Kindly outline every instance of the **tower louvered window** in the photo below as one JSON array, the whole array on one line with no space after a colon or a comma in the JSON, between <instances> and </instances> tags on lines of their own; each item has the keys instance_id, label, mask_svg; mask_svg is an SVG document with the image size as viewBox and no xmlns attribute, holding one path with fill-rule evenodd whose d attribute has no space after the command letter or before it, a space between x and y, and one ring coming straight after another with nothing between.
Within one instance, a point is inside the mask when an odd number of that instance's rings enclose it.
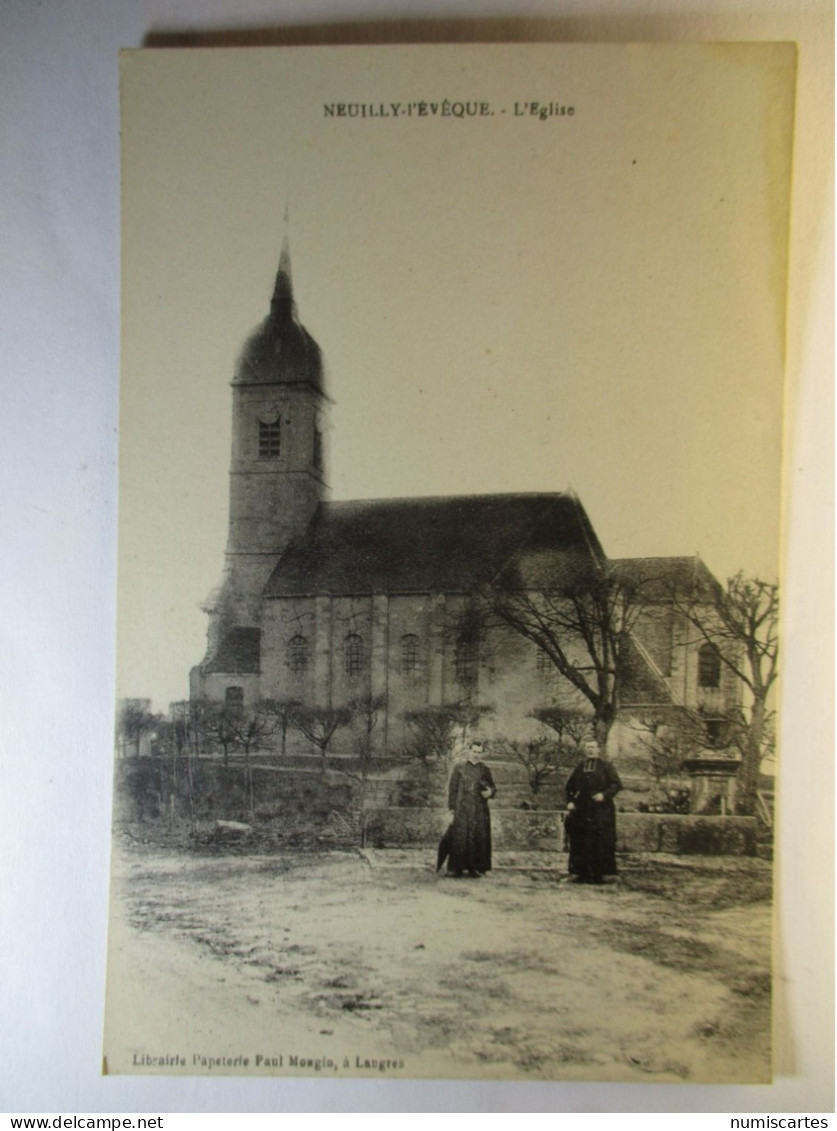
<instances>
[{"instance_id":1,"label":"tower louvered window","mask_svg":"<svg viewBox=\"0 0 837 1131\"><path fill-rule=\"evenodd\" d=\"M344 669L348 675L355 675L362 671L364 667L364 647L362 638L356 634L350 634L346 636L344 643Z\"/></svg>"},{"instance_id":2,"label":"tower louvered window","mask_svg":"<svg viewBox=\"0 0 837 1131\"><path fill-rule=\"evenodd\" d=\"M278 459L280 454L280 420L278 416L274 421L259 421L259 459Z\"/></svg>"}]
</instances>

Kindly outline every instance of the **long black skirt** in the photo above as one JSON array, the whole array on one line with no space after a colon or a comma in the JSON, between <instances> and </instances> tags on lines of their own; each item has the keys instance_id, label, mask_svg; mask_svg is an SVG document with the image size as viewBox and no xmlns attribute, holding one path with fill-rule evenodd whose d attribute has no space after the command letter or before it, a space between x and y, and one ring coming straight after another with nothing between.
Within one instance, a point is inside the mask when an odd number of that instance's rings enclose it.
<instances>
[{"instance_id":1,"label":"long black skirt","mask_svg":"<svg viewBox=\"0 0 837 1131\"><path fill-rule=\"evenodd\" d=\"M576 876L580 882L600 882L605 875L614 875L617 871L615 854L616 844L616 833L615 810L612 803L602 802L589 809L572 811L566 815L564 827L569 843L569 873Z\"/></svg>"},{"instance_id":2,"label":"long black skirt","mask_svg":"<svg viewBox=\"0 0 837 1131\"><path fill-rule=\"evenodd\" d=\"M461 807L439 843L437 859L437 870L441 869L447 858L447 872L455 874L471 873L484 874L492 869L490 814L487 804L479 802Z\"/></svg>"}]
</instances>

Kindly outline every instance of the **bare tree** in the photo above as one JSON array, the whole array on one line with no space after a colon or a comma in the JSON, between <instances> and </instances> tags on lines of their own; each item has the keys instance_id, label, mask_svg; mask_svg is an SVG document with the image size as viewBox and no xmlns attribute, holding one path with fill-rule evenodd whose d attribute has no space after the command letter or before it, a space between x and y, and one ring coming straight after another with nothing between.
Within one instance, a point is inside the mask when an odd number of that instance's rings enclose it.
<instances>
[{"instance_id":1,"label":"bare tree","mask_svg":"<svg viewBox=\"0 0 837 1131\"><path fill-rule=\"evenodd\" d=\"M161 801L167 810L170 829L174 828L176 800L178 791L179 763L184 754L186 739L186 729L181 716L182 704L173 704L174 709L172 718L163 720L158 731L160 758ZM167 765L165 775L163 769L164 761Z\"/></svg>"},{"instance_id":2,"label":"bare tree","mask_svg":"<svg viewBox=\"0 0 837 1131\"><path fill-rule=\"evenodd\" d=\"M207 705L203 720L205 732L208 738L218 743L222 750L225 768L229 763L229 751L237 743L240 708L220 703L211 703Z\"/></svg>"},{"instance_id":3,"label":"bare tree","mask_svg":"<svg viewBox=\"0 0 837 1131\"><path fill-rule=\"evenodd\" d=\"M117 743L124 751L132 745L134 755L139 756L143 737L150 735L159 727L163 717L150 711L150 700L127 699L123 700L117 715Z\"/></svg>"},{"instance_id":4,"label":"bare tree","mask_svg":"<svg viewBox=\"0 0 837 1131\"><path fill-rule=\"evenodd\" d=\"M416 773L412 775L405 792L410 804L440 803L445 793L453 761L458 750L462 750L485 714L490 713L492 708L465 700L457 703L429 707L405 713L404 718L412 734L404 752L418 763Z\"/></svg>"},{"instance_id":5,"label":"bare tree","mask_svg":"<svg viewBox=\"0 0 837 1131\"><path fill-rule=\"evenodd\" d=\"M356 725L352 745L356 760L355 766L349 773L357 780L365 783L373 761L376 735L382 715L386 707L386 696L374 696L370 694L353 701L348 705Z\"/></svg>"},{"instance_id":6,"label":"bare tree","mask_svg":"<svg viewBox=\"0 0 837 1131\"><path fill-rule=\"evenodd\" d=\"M674 593L673 605L697 632L697 638L714 649L720 662L748 689L750 700L745 709L744 724L740 737L742 760L737 807L743 812L754 812L761 762L771 748L772 731L768 698L778 675L778 653L779 585L746 576L740 572L728 580L725 587L718 585L696 587L686 595Z\"/></svg>"},{"instance_id":7,"label":"bare tree","mask_svg":"<svg viewBox=\"0 0 837 1131\"><path fill-rule=\"evenodd\" d=\"M215 710L216 705L208 699L195 699L178 703L175 709L172 746L173 758L173 782L177 782L177 758L185 757L187 795L189 808L190 829L193 833L197 831L197 792L200 756L208 752L211 743L209 721Z\"/></svg>"},{"instance_id":8,"label":"bare tree","mask_svg":"<svg viewBox=\"0 0 837 1131\"><path fill-rule=\"evenodd\" d=\"M354 783L351 796L349 824L354 834L359 837L361 847L365 847L367 830L366 821L366 807L368 779L373 762L377 733L382 715L386 707L386 697L369 694L351 702L349 706L355 727L352 738L353 762L345 767L341 767L338 772Z\"/></svg>"},{"instance_id":9,"label":"bare tree","mask_svg":"<svg viewBox=\"0 0 837 1131\"><path fill-rule=\"evenodd\" d=\"M137 819L144 821L146 814L156 814L164 794L163 765L160 757L139 758L144 748L148 754L160 754L159 740L164 730L164 720L150 710L150 699L125 699L120 702L116 718L115 742L117 755L123 758L130 758L130 762L122 767L117 779L120 787L131 798ZM159 739L156 747L151 743L153 738Z\"/></svg>"},{"instance_id":10,"label":"bare tree","mask_svg":"<svg viewBox=\"0 0 837 1131\"><path fill-rule=\"evenodd\" d=\"M198 698L183 702L180 706L180 719L183 730L184 749L188 757L198 758L210 752L211 740L209 721L215 711L217 704L207 698Z\"/></svg>"},{"instance_id":11,"label":"bare tree","mask_svg":"<svg viewBox=\"0 0 837 1131\"><path fill-rule=\"evenodd\" d=\"M636 583L612 567L604 567L593 576L582 575L564 583L530 589L511 583L498 585L484 593L488 618L496 624L504 625L535 644L557 670L591 706L596 738L603 746L617 714L624 682L630 672L630 652L631 632L639 616L646 608L640 583Z\"/></svg>"},{"instance_id":12,"label":"bare tree","mask_svg":"<svg viewBox=\"0 0 837 1131\"><path fill-rule=\"evenodd\" d=\"M533 794L538 794L545 781L556 774L562 766L561 750L557 742L543 735L533 740L525 741L502 739L496 743L497 752L508 758L518 762L526 769L528 784Z\"/></svg>"},{"instance_id":13,"label":"bare tree","mask_svg":"<svg viewBox=\"0 0 837 1131\"><path fill-rule=\"evenodd\" d=\"M294 699L284 700L266 699L262 701L263 711L275 718L280 736L280 756L284 757L287 750L287 734L292 725L293 715L302 706L301 701Z\"/></svg>"},{"instance_id":14,"label":"bare tree","mask_svg":"<svg viewBox=\"0 0 837 1131\"><path fill-rule=\"evenodd\" d=\"M593 734L593 722L590 712L566 706L552 705L533 710L530 715L550 731L552 735L543 735L531 741L501 740L498 744L499 751L523 765L526 770L529 784L533 793L537 794L546 779L576 763L582 741Z\"/></svg>"},{"instance_id":15,"label":"bare tree","mask_svg":"<svg viewBox=\"0 0 837 1131\"><path fill-rule=\"evenodd\" d=\"M259 700L249 711L242 707L233 708L231 712L234 738L244 752L245 774L249 810L252 818L255 813L255 794L250 754L261 746L265 739L275 733L277 722L268 702Z\"/></svg>"},{"instance_id":16,"label":"bare tree","mask_svg":"<svg viewBox=\"0 0 837 1131\"><path fill-rule=\"evenodd\" d=\"M292 712L289 718L289 725L298 731L316 747L322 758L321 769L325 772L328 749L337 730L348 725L352 718L352 711L349 707L327 708L301 706Z\"/></svg>"},{"instance_id":17,"label":"bare tree","mask_svg":"<svg viewBox=\"0 0 837 1131\"><path fill-rule=\"evenodd\" d=\"M659 790L673 778L680 778L683 762L694 755L705 746L705 722L697 712L680 709L671 712L642 714L631 721L631 726L638 739L637 753L624 755L624 763L630 768L633 761L637 768L651 776Z\"/></svg>"},{"instance_id":18,"label":"bare tree","mask_svg":"<svg viewBox=\"0 0 837 1131\"><path fill-rule=\"evenodd\" d=\"M245 757L262 746L265 740L273 735L276 731L278 723L269 701L259 700L248 710L244 708L233 709L229 714L232 719L235 740L245 753Z\"/></svg>"},{"instance_id":19,"label":"bare tree","mask_svg":"<svg viewBox=\"0 0 837 1131\"><path fill-rule=\"evenodd\" d=\"M561 749L573 756L577 755L583 741L592 736L593 722L590 712L575 708L558 705L550 705L545 707L537 708L531 712L531 717L550 729L556 736Z\"/></svg>"},{"instance_id":20,"label":"bare tree","mask_svg":"<svg viewBox=\"0 0 837 1131\"><path fill-rule=\"evenodd\" d=\"M450 758L454 747L456 725L449 712L444 707L427 707L421 709L404 713L404 718L410 730L410 737L407 744L406 753L422 762L441 760L445 761Z\"/></svg>"},{"instance_id":21,"label":"bare tree","mask_svg":"<svg viewBox=\"0 0 837 1131\"><path fill-rule=\"evenodd\" d=\"M484 715L490 713L493 708L483 705L476 705L466 700L456 703L437 706L429 706L415 711L405 712L404 718L413 734L406 750L409 755L423 761L437 759L447 762L451 760L457 748L465 745L469 735L479 724Z\"/></svg>"}]
</instances>

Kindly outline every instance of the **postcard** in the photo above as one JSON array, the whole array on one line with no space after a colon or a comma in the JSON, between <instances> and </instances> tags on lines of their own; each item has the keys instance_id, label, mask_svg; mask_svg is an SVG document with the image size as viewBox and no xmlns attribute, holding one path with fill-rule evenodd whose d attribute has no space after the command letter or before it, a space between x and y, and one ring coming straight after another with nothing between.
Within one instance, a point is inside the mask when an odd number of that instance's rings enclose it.
<instances>
[{"instance_id":1,"label":"postcard","mask_svg":"<svg viewBox=\"0 0 837 1131\"><path fill-rule=\"evenodd\" d=\"M146 1074L746 1083L771 1080L772 860L775 814L780 506L788 227L796 57L793 44L632 44L146 49L122 55L123 257L117 684L112 871L104 1072Z\"/></svg>"}]
</instances>

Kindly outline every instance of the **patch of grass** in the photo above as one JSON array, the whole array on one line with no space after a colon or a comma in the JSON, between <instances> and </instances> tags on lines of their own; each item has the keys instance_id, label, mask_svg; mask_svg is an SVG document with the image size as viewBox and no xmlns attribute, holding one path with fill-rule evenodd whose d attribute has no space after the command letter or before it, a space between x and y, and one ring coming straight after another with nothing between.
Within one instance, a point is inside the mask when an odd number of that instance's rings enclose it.
<instances>
[{"instance_id":1,"label":"patch of grass","mask_svg":"<svg viewBox=\"0 0 837 1131\"><path fill-rule=\"evenodd\" d=\"M481 1000L487 999L508 999L512 996L509 987L502 981L494 977L468 971L464 969L455 972L439 980L439 986L456 994L461 997L466 996L476 1012L481 1010Z\"/></svg>"},{"instance_id":2,"label":"patch of grass","mask_svg":"<svg viewBox=\"0 0 837 1131\"><path fill-rule=\"evenodd\" d=\"M326 988L343 989L354 989L356 985L356 978L346 975L339 975L334 977L326 979L323 983Z\"/></svg>"},{"instance_id":3,"label":"patch of grass","mask_svg":"<svg viewBox=\"0 0 837 1131\"><path fill-rule=\"evenodd\" d=\"M481 951L463 951L461 957L465 961L479 963L490 963L494 966L501 966L520 972L536 972L546 974L559 974L558 968L548 963L541 957L522 950L501 952Z\"/></svg>"},{"instance_id":4,"label":"patch of grass","mask_svg":"<svg viewBox=\"0 0 837 1131\"><path fill-rule=\"evenodd\" d=\"M299 969L292 967L274 967L271 971L266 974L264 980L268 982L280 982L289 979L297 981L301 981L302 977Z\"/></svg>"},{"instance_id":5,"label":"patch of grass","mask_svg":"<svg viewBox=\"0 0 837 1131\"><path fill-rule=\"evenodd\" d=\"M459 1017L437 1012L432 1012L422 1016L416 1017L413 1024L417 1034L421 1033L420 1042L421 1046L431 1048L448 1047L458 1031L460 1023Z\"/></svg>"},{"instance_id":6,"label":"patch of grass","mask_svg":"<svg viewBox=\"0 0 837 1131\"><path fill-rule=\"evenodd\" d=\"M538 1071L551 1064L572 1064L577 1065L588 1064L592 1062L590 1053L580 1045L561 1042L550 1048L526 1047L521 1048L514 1062L516 1066L525 1071Z\"/></svg>"},{"instance_id":7,"label":"patch of grass","mask_svg":"<svg viewBox=\"0 0 837 1131\"><path fill-rule=\"evenodd\" d=\"M658 965L684 972L708 974L735 992L744 996L756 995L769 996L771 986L770 973L760 968L756 968L744 957L697 939L674 935L658 927L612 922L600 933L612 948L647 959Z\"/></svg>"},{"instance_id":8,"label":"patch of grass","mask_svg":"<svg viewBox=\"0 0 837 1131\"><path fill-rule=\"evenodd\" d=\"M770 995L772 987L772 980L770 972L766 970L755 970L748 973L730 986L733 992L742 996L755 998Z\"/></svg>"},{"instance_id":9,"label":"patch of grass","mask_svg":"<svg viewBox=\"0 0 837 1131\"><path fill-rule=\"evenodd\" d=\"M698 1036L704 1038L710 1038L718 1035L721 1029L721 1023L719 1019L713 1017L713 1019L697 1022L693 1025L693 1032Z\"/></svg>"},{"instance_id":10,"label":"patch of grass","mask_svg":"<svg viewBox=\"0 0 837 1131\"><path fill-rule=\"evenodd\" d=\"M681 857L669 859L649 855L632 859L620 864L620 880L622 888L659 897L676 904L697 908L719 909L770 901L772 897L772 870L770 864L759 859L738 857L716 858Z\"/></svg>"},{"instance_id":11,"label":"patch of grass","mask_svg":"<svg viewBox=\"0 0 837 1131\"><path fill-rule=\"evenodd\" d=\"M318 994L311 999L317 1009L326 1008L333 1011L360 1012L384 1010L385 1004L380 995L373 991L365 992Z\"/></svg>"},{"instance_id":12,"label":"patch of grass","mask_svg":"<svg viewBox=\"0 0 837 1131\"><path fill-rule=\"evenodd\" d=\"M349 1011L379 1010L384 1008L383 1004L379 1001L370 1000L361 995L353 995L355 996L344 998L340 1003L340 1008Z\"/></svg>"}]
</instances>

